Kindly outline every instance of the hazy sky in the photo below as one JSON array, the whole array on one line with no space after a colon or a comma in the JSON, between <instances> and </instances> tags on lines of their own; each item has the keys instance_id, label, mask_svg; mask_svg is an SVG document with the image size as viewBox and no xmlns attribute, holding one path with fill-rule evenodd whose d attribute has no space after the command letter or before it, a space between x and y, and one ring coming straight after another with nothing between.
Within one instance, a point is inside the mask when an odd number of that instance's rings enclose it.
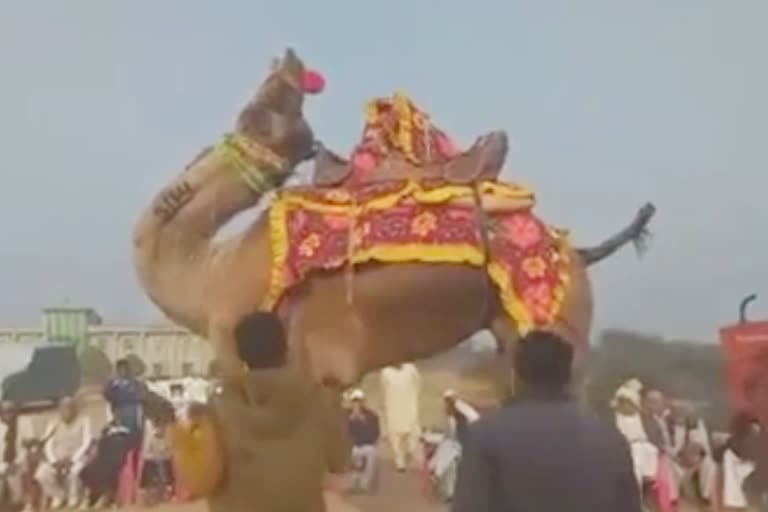
<instances>
[{"instance_id":1,"label":"hazy sky","mask_svg":"<svg viewBox=\"0 0 768 512\"><path fill-rule=\"evenodd\" d=\"M16 325L39 321L39 308L66 300L97 307L108 321L154 321L160 316L137 287L131 263L130 233L133 222L155 192L201 149L230 127L234 115L264 74L270 58L289 44L328 78L326 93L310 100L309 116L317 135L332 147L347 152L360 132L364 100L402 87L429 111L438 123L465 145L484 130L506 128L514 142L504 176L532 184L538 192L540 214L552 223L570 228L578 244L593 244L623 226L646 199L659 206L651 252L640 262L630 249L593 269L598 327L627 326L666 334L714 339L717 326L735 318L737 300L750 291L765 294L757 309L768 315L767 225L768 219L768 30L768 3L764 0L554 0L333 2L274 0L0 1L0 322Z\"/></svg>"}]
</instances>

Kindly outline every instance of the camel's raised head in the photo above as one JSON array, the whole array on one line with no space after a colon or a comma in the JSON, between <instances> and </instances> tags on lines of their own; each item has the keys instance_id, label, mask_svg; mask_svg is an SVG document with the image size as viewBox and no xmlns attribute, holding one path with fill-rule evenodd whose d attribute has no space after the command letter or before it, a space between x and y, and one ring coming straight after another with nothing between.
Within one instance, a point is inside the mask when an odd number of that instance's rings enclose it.
<instances>
[{"instance_id":1,"label":"camel's raised head","mask_svg":"<svg viewBox=\"0 0 768 512\"><path fill-rule=\"evenodd\" d=\"M239 115L236 128L239 132L260 142L287 160L291 167L313 156L314 135L304 117L302 108L305 94L319 92L322 87L322 79L318 73L307 70L301 60L292 49L287 49L283 57L274 61L269 75L260 86L253 98Z\"/></svg>"}]
</instances>

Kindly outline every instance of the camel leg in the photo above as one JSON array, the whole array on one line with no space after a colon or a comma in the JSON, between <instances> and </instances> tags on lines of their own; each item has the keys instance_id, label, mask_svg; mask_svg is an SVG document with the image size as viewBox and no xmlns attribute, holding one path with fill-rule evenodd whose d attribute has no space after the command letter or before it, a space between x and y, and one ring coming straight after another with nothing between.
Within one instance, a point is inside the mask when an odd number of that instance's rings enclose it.
<instances>
[{"instance_id":1,"label":"camel leg","mask_svg":"<svg viewBox=\"0 0 768 512\"><path fill-rule=\"evenodd\" d=\"M325 418L329 423L325 428L329 429L329 443L339 443L339 446L329 446L329 470L326 475L325 484L325 495L326 503L337 503L340 499L345 487L345 471L351 458L351 444L346 423L346 416L342 407L342 395L345 389L354 384L355 373L348 349L344 350L334 344L339 338L332 333L313 328L307 321L301 309L297 308L288 319L288 341L292 362L297 371L303 372L321 386L323 406L327 412Z\"/></svg>"},{"instance_id":2,"label":"camel leg","mask_svg":"<svg viewBox=\"0 0 768 512\"><path fill-rule=\"evenodd\" d=\"M512 358L520 336L513 321L505 314L500 314L492 320L489 328L494 336L497 344L497 351L496 368L494 380L498 390L498 395L503 401L513 397L515 380L512 368ZM578 350L574 361L572 383L572 392L575 397L581 400L585 400L584 379L584 369L583 354ZM553 330L558 333L559 326L556 325Z\"/></svg>"},{"instance_id":3,"label":"camel leg","mask_svg":"<svg viewBox=\"0 0 768 512\"><path fill-rule=\"evenodd\" d=\"M292 356L299 369L315 381L333 390L340 392L356 384L362 376L361 349L368 344L365 329L361 320L343 300L331 303L305 299L298 302L290 312L287 322L288 342Z\"/></svg>"},{"instance_id":4,"label":"camel leg","mask_svg":"<svg viewBox=\"0 0 768 512\"><path fill-rule=\"evenodd\" d=\"M208 340L212 345L214 353L214 358L219 376L223 379L227 379L236 378L242 374L244 367L238 356L233 332L234 328L234 323L231 324L219 321L220 322L211 322L208 332Z\"/></svg>"}]
</instances>

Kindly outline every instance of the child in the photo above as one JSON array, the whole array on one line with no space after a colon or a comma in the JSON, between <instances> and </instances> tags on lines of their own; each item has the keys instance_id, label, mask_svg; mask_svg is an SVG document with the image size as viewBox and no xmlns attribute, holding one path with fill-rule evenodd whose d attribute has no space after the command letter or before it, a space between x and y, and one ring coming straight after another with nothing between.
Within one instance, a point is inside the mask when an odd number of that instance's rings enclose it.
<instances>
[{"instance_id":1,"label":"child","mask_svg":"<svg viewBox=\"0 0 768 512\"><path fill-rule=\"evenodd\" d=\"M183 422L187 422L187 416L189 405L189 400L184 385L180 383L173 383L170 387L170 401L175 411L176 419Z\"/></svg>"},{"instance_id":2,"label":"child","mask_svg":"<svg viewBox=\"0 0 768 512\"><path fill-rule=\"evenodd\" d=\"M143 496L144 506L151 506L170 498L173 487L173 472L170 447L165 425L156 420L146 420L142 450L142 464L140 486Z\"/></svg>"}]
</instances>

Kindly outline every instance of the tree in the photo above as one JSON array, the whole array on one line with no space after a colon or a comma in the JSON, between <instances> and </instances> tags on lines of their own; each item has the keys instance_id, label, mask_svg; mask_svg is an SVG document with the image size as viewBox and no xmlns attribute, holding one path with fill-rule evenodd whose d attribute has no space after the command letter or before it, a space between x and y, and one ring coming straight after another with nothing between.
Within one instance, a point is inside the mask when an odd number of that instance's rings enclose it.
<instances>
[{"instance_id":1,"label":"tree","mask_svg":"<svg viewBox=\"0 0 768 512\"><path fill-rule=\"evenodd\" d=\"M124 358L128 364L134 376L143 376L146 372L146 365L142 359L138 355L131 353Z\"/></svg>"},{"instance_id":2,"label":"tree","mask_svg":"<svg viewBox=\"0 0 768 512\"><path fill-rule=\"evenodd\" d=\"M109 379L113 371L113 367L109 359L103 351L95 347L87 346L80 351L79 357L83 382L86 385L94 385L101 386Z\"/></svg>"},{"instance_id":3,"label":"tree","mask_svg":"<svg viewBox=\"0 0 768 512\"><path fill-rule=\"evenodd\" d=\"M587 390L589 401L594 409L607 412L613 394L619 385L630 378L637 378L649 388L657 388L670 397L691 401L699 406L700 412L717 427L726 424L729 410L725 389L723 357L719 345L691 341L667 340L657 336L616 329L604 330L597 346L593 347L589 356L587 374L588 383Z\"/></svg>"}]
</instances>

